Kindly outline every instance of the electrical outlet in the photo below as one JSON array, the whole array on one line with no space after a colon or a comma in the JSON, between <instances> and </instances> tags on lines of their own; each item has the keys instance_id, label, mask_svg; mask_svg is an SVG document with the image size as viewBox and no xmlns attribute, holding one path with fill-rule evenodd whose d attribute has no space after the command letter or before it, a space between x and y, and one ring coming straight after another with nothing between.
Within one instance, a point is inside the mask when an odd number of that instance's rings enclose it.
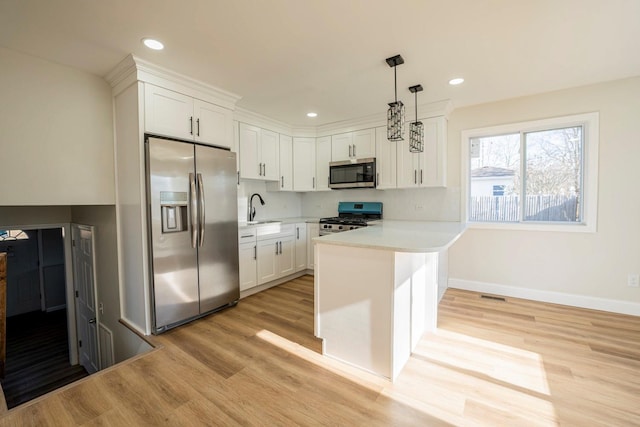
<instances>
[{"instance_id":1,"label":"electrical outlet","mask_svg":"<svg viewBox=\"0 0 640 427\"><path fill-rule=\"evenodd\" d=\"M420 211L418 210L423 210L424 208L422 204L416 204L415 206L415 210Z\"/></svg>"},{"instance_id":2,"label":"electrical outlet","mask_svg":"<svg viewBox=\"0 0 640 427\"><path fill-rule=\"evenodd\" d=\"M629 274L628 275L627 286L630 287L640 287L640 275L635 273L631 273Z\"/></svg>"},{"instance_id":3,"label":"electrical outlet","mask_svg":"<svg viewBox=\"0 0 640 427\"><path fill-rule=\"evenodd\" d=\"M104 314L104 307L102 302L100 302L99 305L99 310L100 314Z\"/></svg>"}]
</instances>

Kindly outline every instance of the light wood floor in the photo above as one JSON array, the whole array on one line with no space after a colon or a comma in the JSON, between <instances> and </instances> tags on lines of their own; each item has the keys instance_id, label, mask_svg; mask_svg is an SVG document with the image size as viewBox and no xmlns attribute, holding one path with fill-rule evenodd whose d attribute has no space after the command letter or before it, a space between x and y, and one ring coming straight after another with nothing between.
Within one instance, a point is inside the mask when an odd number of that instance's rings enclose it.
<instances>
[{"instance_id":1,"label":"light wood floor","mask_svg":"<svg viewBox=\"0 0 640 427\"><path fill-rule=\"evenodd\" d=\"M156 337L162 348L95 375L76 384L10 411L1 421L0 425L274 425L398 425L419 426L456 425L530 425L609 426L640 425L640 318L506 298L506 302L482 298L476 293L449 289L439 307L439 331L424 337L395 384L347 367L319 355L320 344L313 336L313 277L305 276L242 300L238 306Z\"/></svg>"}]
</instances>

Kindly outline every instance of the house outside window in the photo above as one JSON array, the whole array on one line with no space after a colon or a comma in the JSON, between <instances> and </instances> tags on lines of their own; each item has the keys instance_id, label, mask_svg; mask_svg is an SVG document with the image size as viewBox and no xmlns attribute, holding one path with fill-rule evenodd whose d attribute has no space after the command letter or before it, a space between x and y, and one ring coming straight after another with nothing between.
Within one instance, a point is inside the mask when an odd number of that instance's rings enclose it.
<instances>
[{"instance_id":1,"label":"house outside window","mask_svg":"<svg viewBox=\"0 0 640 427\"><path fill-rule=\"evenodd\" d=\"M463 131L463 177L466 193L466 208L465 217L470 226L578 231L596 231L597 193L598 113L585 114L467 131Z\"/></svg>"}]
</instances>

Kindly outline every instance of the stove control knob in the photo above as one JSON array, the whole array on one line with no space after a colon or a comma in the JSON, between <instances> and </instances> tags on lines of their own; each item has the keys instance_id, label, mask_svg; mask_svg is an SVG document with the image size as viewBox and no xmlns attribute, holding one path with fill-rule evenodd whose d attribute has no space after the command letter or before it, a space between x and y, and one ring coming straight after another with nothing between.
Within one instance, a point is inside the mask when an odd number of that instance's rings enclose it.
<instances>
[{"instance_id":1,"label":"stove control knob","mask_svg":"<svg viewBox=\"0 0 640 427\"><path fill-rule=\"evenodd\" d=\"M328 228L328 226L326 223L324 226L323 224L323 228L326 228L324 229Z\"/></svg>"},{"instance_id":2,"label":"stove control knob","mask_svg":"<svg viewBox=\"0 0 640 427\"><path fill-rule=\"evenodd\" d=\"M342 230L343 228L343 226L339 226L338 229Z\"/></svg>"}]
</instances>

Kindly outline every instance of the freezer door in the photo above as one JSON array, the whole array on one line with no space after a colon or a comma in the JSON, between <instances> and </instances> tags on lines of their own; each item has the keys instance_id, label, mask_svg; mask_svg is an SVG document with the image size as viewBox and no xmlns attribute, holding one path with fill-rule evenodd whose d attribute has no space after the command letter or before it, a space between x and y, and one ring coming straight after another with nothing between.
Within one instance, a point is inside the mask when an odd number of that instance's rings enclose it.
<instances>
[{"instance_id":1,"label":"freezer door","mask_svg":"<svg viewBox=\"0 0 640 427\"><path fill-rule=\"evenodd\" d=\"M161 332L167 326L182 322L199 314L198 272L197 267L197 224L192 220L197 219L196 186L194 168L194 144L149 137L146 144L147 156L148 183L147 190L151 235L154 311L155 325L154 332Z\"/></svg>"},{"instance_id":2,"label":"freezer door","mask_svg":"<svg viewBox=\"0 0 640 427\"><path fill-rule=\"evenodd\" d=\"M199 214L204 227L199 231L198 252L200 296L200 312L205 313L239 300L239 269L237 207L236 166L235 153L211 147L196 145L196 170L200 200Z\"/></svg>"}]
</instances>

